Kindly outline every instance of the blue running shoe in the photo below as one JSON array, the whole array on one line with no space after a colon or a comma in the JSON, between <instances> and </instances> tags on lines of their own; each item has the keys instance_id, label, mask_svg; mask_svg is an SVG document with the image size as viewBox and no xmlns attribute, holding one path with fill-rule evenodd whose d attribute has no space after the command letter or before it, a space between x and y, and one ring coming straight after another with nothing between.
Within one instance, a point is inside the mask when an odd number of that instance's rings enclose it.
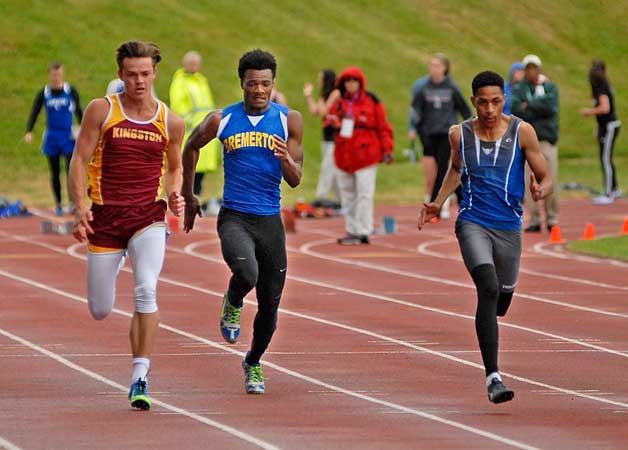
<instances>
[{"instance_id":1,"label":"blue running shoe","mask_svg":"<svg viewBox=\"0 0 628 450\"><path fill-rule=\"evenodd\" d=\"M128 397L130 401L133 408L140 410L149 410L151 406L152 402L149 396L148 391L148 385L147 381L140 378L136 382L131 385Z\"/></svg>"},{"instance_id":2,"label":"blue running shoe","mask_svg":"<svg viewBox=\"0 0 628 450\"><path fill-rule=\"evenodd\" d=\"M61 205L59 205L55 207L55 215L59 217L63 216L64 214L64 213L63 209Z\"/></svg>"},{"instance_id":3,"label":"blue running shoe","mask_svg":"<svg viewBox=\"0 0 628 450\"><path fill-rule=\"evenodd\" d=\"M493 403L497 404L509 401L513 399L515 395L513 391L505 386L502 381L497 378L493 378L490 385L488 387L488 399Z\"/></svg>"},{"instance_id":4,"label":"blue running shoe","mask_svg":"<svg viewBox=\"0 0 628 450\"><path fill-rule=\"evenodd\" d=\"M229 343L234 343L238 340L240 332L241 307L239 308L232 305L229 301L226 293L225 293L221 312L220 327L223 338Z\"/></svg>"},{"instance_id":5,"label":"blue running shoe","mask_svg":"<svg viewBox=\"0 0 628 450\"><path fill-rule=\"evenodd\" d=\"M256 394L260 395L265 393L264 375L260 364L259 363L252 365L246 364L246 357L242 363L242 368L243 366L245 381L244 379L246 392L249 394Z\"/></svg>"}]
</instances>

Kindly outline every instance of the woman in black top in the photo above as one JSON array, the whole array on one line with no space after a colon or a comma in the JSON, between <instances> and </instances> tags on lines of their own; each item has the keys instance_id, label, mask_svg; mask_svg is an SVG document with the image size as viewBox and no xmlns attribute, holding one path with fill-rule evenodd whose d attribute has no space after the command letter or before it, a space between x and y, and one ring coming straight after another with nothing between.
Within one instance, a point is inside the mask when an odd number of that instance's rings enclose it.
<instances>
[{"instance_id":1,"label":"woman in black top","mask_svg":"<svg viewBox=\"0 0 628 450\"><path fill-rule=\"evenodd\" d=\"M600 157L604 178L604 195L594 198L593 203L598 204L612 204L614 199L620 196L621 192L617 185L615 169L612 159L614 144L620 130L621 122L617 119L614 102L614 94L607 77L605 64L603 60L594 60L589 72L589 76L594 104L593 108L582 108L580 112L584 117L595 116L597 120L597 134L600 150Z\"/></svg>"}]
</instances>

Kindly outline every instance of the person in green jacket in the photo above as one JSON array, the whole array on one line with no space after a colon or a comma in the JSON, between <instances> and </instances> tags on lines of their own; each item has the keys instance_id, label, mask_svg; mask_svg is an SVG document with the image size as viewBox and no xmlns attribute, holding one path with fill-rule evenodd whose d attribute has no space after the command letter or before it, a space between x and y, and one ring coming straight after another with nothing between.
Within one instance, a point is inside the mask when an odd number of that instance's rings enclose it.
<instances>
[{"instance_id":1,"label":"person in green jacket","mask_svg":"<svg viewBox=\"0 0 628 450\"><path fill-rule=\"evenodd\" d=\"M558 149L557 145L559 133L559 94L557 86L541 73L541 59L535 55L527 55L523 59L525 78L512 89L511 100L511 109L513 114L531 124L536 132L540 145L541 150L546 160L554 189L554 193L544 199L547 224L548 231L559 222L558 173ZM538 205L531 197L526 190L525 204L528 209L529 215L528 227L524 228L526 232L541 232L540 210ZM526 183L530 181L530 169L526 166Z\"/></svg>"},{"instance_id":2,"label":"person in green jacket","mask_svg":"<svg viewBox=\"0 0 628 450\"><path fill-rule=\"evenodd\" d=\"M170 108L184 119L186 130L183 143L184 145L192 131L204 118L208 113L215 109L215 105L212 93L207 78L199 72L202 62L201 55L195 51L188 51L183 58L183 67L177 70L173 76L169 91L170 103ZM215 139L202 148L196 168L194 184L194 194L198 196L201 192L203 178L206 173L217 171L220 160L221 146L219 140Z\"/></svg>"}]
</instances>

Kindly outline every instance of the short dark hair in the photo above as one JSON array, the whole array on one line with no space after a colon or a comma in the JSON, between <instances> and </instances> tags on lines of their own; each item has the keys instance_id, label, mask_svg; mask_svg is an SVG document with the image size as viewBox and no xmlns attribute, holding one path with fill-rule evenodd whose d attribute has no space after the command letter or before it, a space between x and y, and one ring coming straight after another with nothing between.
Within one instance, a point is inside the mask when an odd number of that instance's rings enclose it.
<instances>
[{"instance_id":1,"label":"short dark hair","mask_svg":"<svg viewBox=\"0 0 628 450\"><path fill-rule=\"evenodd\" d=\"M478 90L484 87L489 86L498 86L503 92L504 88L504 79L500 75L495 72L491 71L484 71L479 73L473 78L472 85L472 91L474 96L477 95Z\"/></svg>"},{"instance_id":2,"label":"short dark hair","mask_svg":"<svg viewBox=\"0 0 628 450\"><path fill-rule=\"evenodd\" d=\"M56 70L63 67L63 65L61 62L54 60L48 63L48 70L49 72L52 70Z\"/></svg>"},{"instance_id":3,"label":"short dark hair","mask_svg":"<svg viewBox=\"0 0 628 450\"><path fill-rule=\"evenodd\" d=\"M593 92L597 91L602 86L609 83L606 73L606 66L604 61L600 59L593 59L591 67L589 73L589 79Z\"/></svg>"},{"instance_id":4,"label":"short dark hair","mask_svg":"<svg viewBox=\"0 0 628 450\"><path fill-rule=\"evenodd\" d=\"M152 59L153 65L156 65L161 59L159 47L153 43L141 41L127 41L119 46L116 52L116 59L119 69L122 70L123 66L123 60L126 58L136 58L149 57Z\"/></svg>"},{"instance_id":5,"label":"short dark hair","mask_svg":"<svg viewBox=\"0 0 628 450\"><path fill-rule=\"evenodd\" d=\"M240 79L243 81L246 70L263 70L270 69L274 79L276 76L276 66L277 66L275 58L271 53L260 49L255 49L246 53L240 58L238 68L238 74Z\"/></svg>"}]
</instances>

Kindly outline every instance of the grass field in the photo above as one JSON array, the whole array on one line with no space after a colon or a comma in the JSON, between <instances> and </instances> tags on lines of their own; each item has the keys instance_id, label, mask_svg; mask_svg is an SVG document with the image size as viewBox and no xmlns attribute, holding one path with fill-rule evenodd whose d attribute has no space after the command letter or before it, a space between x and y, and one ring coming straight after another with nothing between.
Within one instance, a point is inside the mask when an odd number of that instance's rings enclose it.
<instances>
[{"instance_id":1,"label":"grass field","mask_svg":"<svg viewBox=\"0 0 628 450\"><path fill-rule=\"evenodd\" d=\"M470 95L470 80L479 70L490 69L505 73L512 62L531 52L541 56L547 73L558 84L561 94L561 179L596 187L602 185L592 119L583 120L577 110L591 102L586 73L593 56L607 60L620 117L628 117L628 61L627 1L591 0L514 3L506 0L470 1L353 0L302 2L275 0L262 3L249 1L233 2L227 0L186 2L158 0L117 2L68 0L55 2L6 0L0 4L0 64L0 83L5 89L0 110L0 195L23 199L28 205L51 205L46 162L39 150L39 139L31 147L22 142L26 119L35 93L46 81L46 63L53 58L66 63L66 78L78 88L84 103L103 94L109 80L115 76L114 50L122 41L134 38L156 41L164 52L156 85L157 94L166 101L169 82L185 51L196 48L205 58L203 72L209 77L218 105L233 103L241 98L236 71L238 56L256 46L273 51L279 62L277 85L287 96L291 106L304 112L306 161L303 185L295 191L285 190L286 201L312 197L318 175L320 129L318 119L307 114L301 87L306 80L314 81L318 71L326 66L339 70L348 65L362 66L369 80L369 87L385 102L396 133L396 152L399 163L379 172L377 202L398 203L416 202L422 191L421 167L402 162L401 151L407 145L406 126L410 87L415 79L424 74L430 53L443 50L451 57L453 77L466 95ZM628 139L620 135L615 152L621 185L628 186ZM207 193L219 193L221 178L218 174L207 182ZM40 137L44 125L43 112L34 132Z\"/></svg>"},{"instance_id":2,"label":"grass field","mask_svg":"<svg viewBox=\"0 0 628 450\"><path fill-rule=\"evenodd\" d=\"M607 237L589 241L580 240L569 244L568 246L570 250L582 253L600 256L628 261L628 235L621 235L623 236L611 237Z\"/></svg>"}]
</instances>

